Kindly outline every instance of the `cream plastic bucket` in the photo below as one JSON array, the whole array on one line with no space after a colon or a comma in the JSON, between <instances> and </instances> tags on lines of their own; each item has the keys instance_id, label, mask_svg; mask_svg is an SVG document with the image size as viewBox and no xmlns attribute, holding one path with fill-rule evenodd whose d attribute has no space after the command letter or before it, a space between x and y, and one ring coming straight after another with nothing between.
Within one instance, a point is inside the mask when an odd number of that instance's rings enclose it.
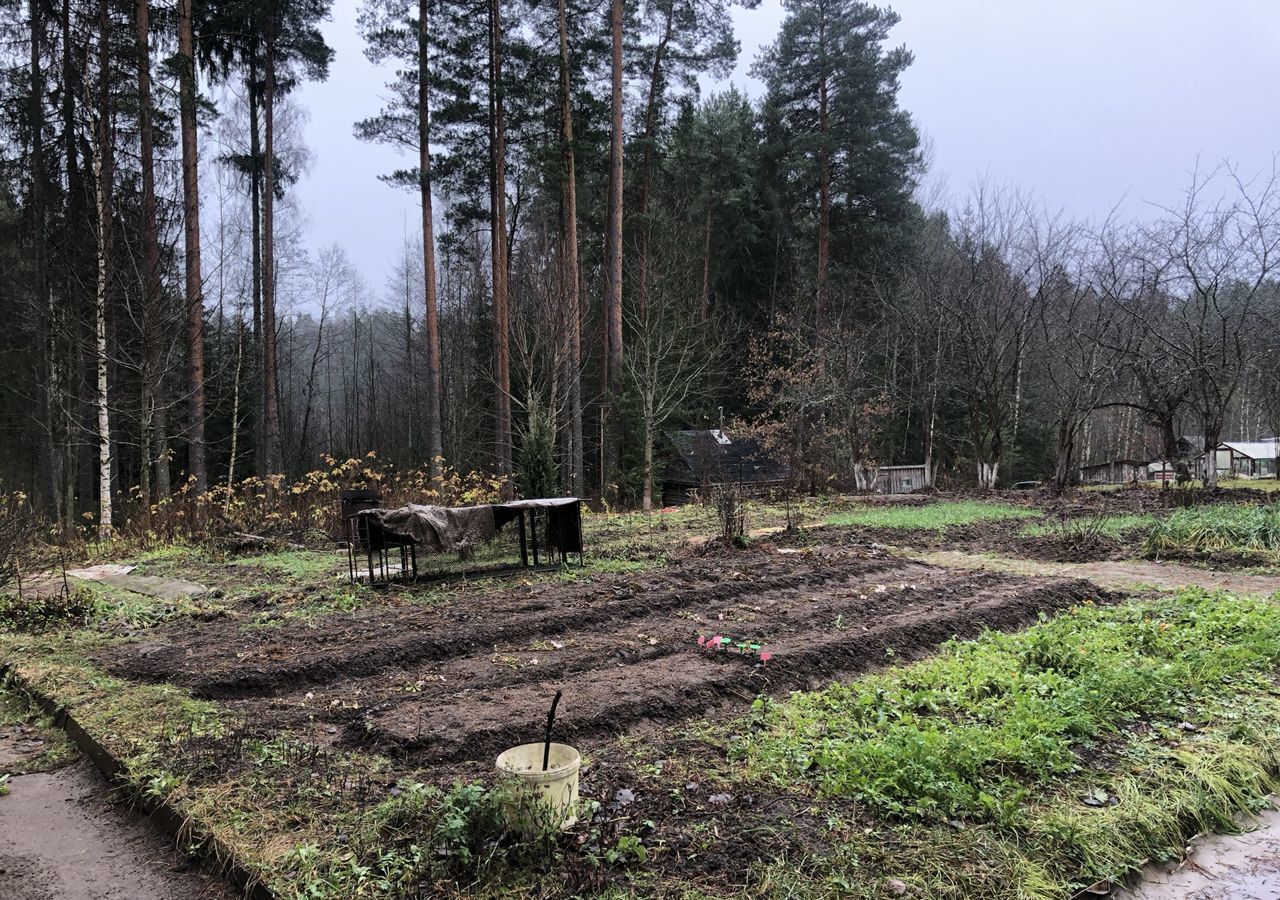
<instances>
[{"instance_id":1,"label":"cream plastic bucket","mask_svg":"<svg viewBox=\"0 0 1280 900\"><path fill-rule=\"evenodd\" d=\"M521 745L507 750L498 756L495 766L501 774L515 777L526 790L525 802L517 804L509 813L510 824L522 831L535 833L544 830L567 829L575 825L579 794L579 772L581 757L576 749L566 744L551 743L548 768L543 772L542 767L545 744L540 742Z\"/></svg>"}]
</instances>

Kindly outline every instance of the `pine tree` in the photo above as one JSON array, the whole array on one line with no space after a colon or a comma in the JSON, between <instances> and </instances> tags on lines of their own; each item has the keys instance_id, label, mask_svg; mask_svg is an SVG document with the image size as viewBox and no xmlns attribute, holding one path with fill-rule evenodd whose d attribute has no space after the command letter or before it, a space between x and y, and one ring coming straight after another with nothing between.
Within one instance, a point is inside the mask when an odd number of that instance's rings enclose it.
<instances>
[{"instance_id":1,"label":"pine tree","mask_svg":"<svg viewBox=\"0 0 1280 900\"><path fill-rule=\"evenodd\" d=\"M622 0L610 0L611 65L610 69L611 103L609 173L604 254L604 283L600 426L601 458L600 463L601 497L614 495L613 483L621 454L620 424L616 407L622 386L623 350L623 321L622 298L623 256L623 41L624 20Z\"/></svg>"},{"instance_id":2,"label":"pine tree","mask_svg":"<svg viewBox=\"0 0 1280 900\"><path fill-rule=\"evenodd\" d=\"M898 77L912 59L905 48L882 49L899 17L894 12L854 0L783 0L787 13L776 42L762 53L754 71L768 83L768 104L777 112L789 146L793 204L802 218L816 217L814 280L814 324L818 334L825 333L830 313L832 261L842 269L842 283L847 284L872 268L876 256L914 214L911 194L918 165L918 137L908 115L897 107ZM818 197L816 211L809 210L809 197Z\"/></svg>"},{"instance_id":3,"label":"pine tree","mask_svg":"<svg viewBox=\"0 0 1280 900\"><path fill-rule=\"evenodd\" d=\"M390 86L394 94L390 105L374 117L356 123L356 133L360 138L402 146L417 153L417 169L396 172L384 177L392 183L417 190L422 208L421 236L424 289L424 324L427 358L427 451L432 472L443 456L442 381L441 349L436 277L436 254L430 144L431 94L432 90L430 0L417 0L416 7L407 0L368 0L362 11L360 25L367 44L366 55L377 64L393 58L406 62L407 68Z\"/></svg>"},{"instance_id":4,"label":"pine tree","mask_svg":"<svg viewBox=\"0 0 1280 900\"><path fill-rule=\"evenodd\" d=\"M282 171L275 151L276 101L291 92L302 79L325 80L333 54L318 26L327 17L333 0L235 0L210 6L201 37L201 56L220 78L237 71L245 77L250 109L250 145L248 155L232 156L229 161L249 176L252 203L255 319L258 336L260 414L258 418L257 466L261 476L281 471L280 428L276 312L275 205L290 174ZM261 144L259 129L259 110L261 114Z\"/></svg>"},{"instance_id":5,"label":"pine tree","mask_svg":"<svg viewBox=\"0 0 1280 900\"><path fill-rule=\"evenodd\" d=\"M669 87L674 84L696 91L698 76L705 73L726 78L737 58L738 44L733 33L728 0L649 0L644 9L643 19L646 29L653 37L653 43L643 46L639 54L647 85L641 133L639 139L641 154L637 208L637 270L635 295L642 312L646 301L650 228L649 217L657 148ZM742 5L748 8L756 7L760 0L747 0Z\"/></svg>"},{"instance_id":6,"label":"pine tree","mask_svg":"<svg viewBox=\"0 0 1280 900\"><path fill-rule=\"evenodd\" d=\"M208 488L207 447L205 433L205 368L203 280L199 215L200 200L198 166L198 126L196 114L197 93L196 42L192 0L177 0L178 57L182 160L185 289L188 414L187 428L188 444L188 470L198 492Z\"/></svg>"}]
</instances>

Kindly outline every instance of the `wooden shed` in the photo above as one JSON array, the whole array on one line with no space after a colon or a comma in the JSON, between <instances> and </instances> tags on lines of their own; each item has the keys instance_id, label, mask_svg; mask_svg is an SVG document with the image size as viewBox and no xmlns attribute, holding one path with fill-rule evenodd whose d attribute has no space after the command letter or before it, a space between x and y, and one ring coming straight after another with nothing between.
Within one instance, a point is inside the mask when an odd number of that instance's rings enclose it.
<instances>
[{"instance_id":1,"label":"wooden shed","mask_svg":"<svg viewBox=\"0 0 1280 900\"><path fill-rule=\"evenodd\" d=\"M1151 477L1150 470L1150 461L1127 459L1115 459L1078 467L1080 483L1085 485L1120 484L1146 480Z\"/></svg>"},{"instance_id":2,"label":"wooden shed","mask_svg":"<svg viewBox=\"0 0 1280 900\"><path fill-rule=\"evenodd\" d=\"M910 493L927 487L928 483L926 467L922 464L914 465L882 466L877 470L874 490L878 493L899 494Z\"/></svg>"},{"instance_id":3,"label":"wooden shed","mask_svg":"<svg viewBox=\"0 0 1280 900\"><path fill-rule=\"evenodd\" d=\"M733 437L721 429L675 431L668 434L670 449L663 476L662 502L664 506L681 505L693 499L695 492L706 491L717 484L736 484L749 496L761 496L785 484L790 474L789 468L775 459L753 438Z\"/></svg>"}]
</instances>

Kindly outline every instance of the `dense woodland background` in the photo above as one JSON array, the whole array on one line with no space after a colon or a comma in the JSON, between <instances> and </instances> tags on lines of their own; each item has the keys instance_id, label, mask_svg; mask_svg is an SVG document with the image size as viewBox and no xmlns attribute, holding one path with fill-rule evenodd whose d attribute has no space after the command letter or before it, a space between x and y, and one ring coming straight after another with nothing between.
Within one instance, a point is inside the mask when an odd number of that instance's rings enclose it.
<instances>
[{"instance_id":1,"label":"dense woodland background","mask_svg":"<svg viewBox=\"0 0 1280 900\"><path fill-rule=\"evenodd\" d=\"M372 173L422 197L422 225L383 285L363 284L339 246L308 254L290 188L309 163L292 90L327 73L332 54L320 30L329 0L135 0L0 0L0 449L0 489L22 492L53 521L108 532L174 494L224 490L248 476L300 478L323 459L376 455L400 467L495 474L524 494L594 494L628 506L650 504L670 428L720 426L755 433L792 466L797 490L866 487L880 464L925 462L938 483L991 487L1036 477L1067 487L1080 461L1172 457L1178 434L1251 439L1280 433L1280 185L1275 176L1190 159L1181 202L1138 221L1073 222L993 177L952 202L924 195L927 155L896 91L911 52L887 44L894 13L850 0L790 0L778 39L754 63L768 93L757 103L734 91L700 97L698 77L727 75L738 55L726 0L366 0L360 20L368 56L394 69L390 104L353 125L357 137L405 149L405 170Z\"/></svg>"}]
</instances>

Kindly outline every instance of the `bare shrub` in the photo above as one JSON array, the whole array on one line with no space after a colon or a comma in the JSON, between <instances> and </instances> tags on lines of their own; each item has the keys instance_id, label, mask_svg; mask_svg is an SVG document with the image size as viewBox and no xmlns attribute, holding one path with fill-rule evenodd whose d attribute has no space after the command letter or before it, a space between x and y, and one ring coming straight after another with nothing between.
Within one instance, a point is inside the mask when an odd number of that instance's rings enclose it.
<instances>
[{"instance_id":1,"label":"bare shrub","mask_svg":"<svg viewBox=\"0 0 1280 900\"><path fill-rule=\"evenodd\" d=\"M726 544L742 545L745 540L746 506L740 486L732 482L714 484L711 489L711 497L721 531L721 537Z\"/></svg>"},{"instance_id":2,"label":"bare shrub","mask_svg":"<svg viewBox=\"0 0 1280 900\"><path fill-rule=\"evenodd\" d=\"M31 506L22 491L0 495L0 590L15 583L31 571L40 549L44 544L44 539L47 523Z\"/></svg>"}]
</instances>

